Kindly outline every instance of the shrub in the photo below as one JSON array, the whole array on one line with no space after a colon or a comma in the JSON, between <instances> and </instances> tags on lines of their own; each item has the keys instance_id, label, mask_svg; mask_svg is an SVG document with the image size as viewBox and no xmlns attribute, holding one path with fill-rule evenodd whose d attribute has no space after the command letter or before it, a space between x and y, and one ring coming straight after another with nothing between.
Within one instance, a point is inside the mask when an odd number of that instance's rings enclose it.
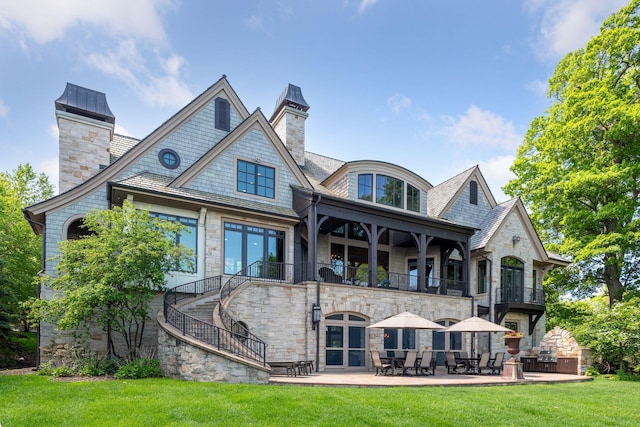
<instances>
[{"instance_id":1,"label":"shrub","mask_svg":"<svg viewBox=\"0 0 640 427\"><path fill-rule=\"evenodd\" d=\"M160 368L158 359L154 359L138 358L140 359L135 359L120 367L115 375L115 378L120 379L137 379L155 377L162 377L163 375L162 371Z\"/></svg>"}]
</instances>

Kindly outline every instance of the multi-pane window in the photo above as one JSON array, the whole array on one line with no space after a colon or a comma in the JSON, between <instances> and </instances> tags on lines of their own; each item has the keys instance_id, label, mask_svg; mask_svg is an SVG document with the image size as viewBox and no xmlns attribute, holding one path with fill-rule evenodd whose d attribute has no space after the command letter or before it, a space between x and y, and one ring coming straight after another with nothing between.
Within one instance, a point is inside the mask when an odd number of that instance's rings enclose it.
<instances>
[{"instance_id":1,"label":"multi-pane window","mask_svg":"<svg viewBox=\"0 0 640 427\"><path fill-rule=\"evenodd\" d=\"M271 198L275 198L275 170L274 168L241 160L237 160L237 191L264 197Z\"/></svg>"},{"instance_id":2,"label":"multi-pane window","mask_svg":"<svg viewBox=\"0 0 640 427\"><path fill-rule=\"evenodd\" d=\"M420 211L420 191L415 187L407 183L407 210L418 212Z\"/></svg>"},{"instance_id":3,"label":"multi-pane window","mask_svg":"<svg viewBox=\"0 0 640 427\"><path fill-rule=\"evenodd\" d=\"M236 274L244 268L260 261L256 266L256 270L250 273L262 276L275 278L281 271L284 258L285 232L281 231L233 223L225 223L224 240L224 274Z\"/></svg>"},{"instance_id":4,"label":"multi-pane window","mask_svg":"<svg viewBox=\"0 0 640 427\"><path fill-rule=\"evenodd\" d=\"M376 203L382 204L398 208L403 208L403 191L404 183L402 180L384 175L376 175Z\"/></svg>"},{"instance_id":5,"label":"multi-pane window","mask_svg":"<svg viewBox=\"0 0 640 427\"><path fill-rule=\"evenodd\" d=\"M155 217L175 223L178 222L187 229L172 236L175 241L176 245L180 244L184 245L187 249L191 249L193 254L190 261L191 266L186 262L176 267L176 271L195 273L197 270L197 219L183 217L159 213L151 212L151 216Z\"/></svg>"},{"instance_id":6,"label":"multi-pane window","mask_svg":"<svg viewBox=\"0 0 640 427\"><path fill-rule=\"evenodd\" d=\"M523 302L524 284L524 263L516 258L512 257L505 257L501 259L501 295L504 302Z\"/></svg>"},{"instance_id":7,"label":"multi-pane window","mask_svg":"<svg viewBox=\"0 0 640 427\"><path fill-rule=\"evenodd\" d=\"M411 184L406 183L406 200L405 197L405 182L400 179L385 175L368 173L366 174L358 174L357 198L361 200L373 202L401 209L405 208L414 212L420 212L420 190Z\"/></svg>"},{"instance_id":8,"label":"multi-pane window","mask_svg":"<svg viewBox=\"0 0 640 427\"><path fill-rule=\"evenodd\" d=\"M358 199L369 201L372 201L373 181L373 174L359 174L358 177Z\"/></svg>"}]
</instances>

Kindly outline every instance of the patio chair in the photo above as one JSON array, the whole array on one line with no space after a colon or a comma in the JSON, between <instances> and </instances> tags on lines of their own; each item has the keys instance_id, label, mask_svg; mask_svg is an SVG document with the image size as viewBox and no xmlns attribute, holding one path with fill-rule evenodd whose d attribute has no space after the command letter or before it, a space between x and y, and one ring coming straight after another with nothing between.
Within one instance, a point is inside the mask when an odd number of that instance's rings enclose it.
<instances>
[{"instance_id":1,"label":"patio chair","mask_svg":"<svg viewBox=\"0 0 640 427\"><path fill-rule=\"evenodd\" d=\"M478 374L482 374L482 373L483 368L486 372L487 369L491 369L491 366L489 365L490 361L490 353L486 352L481 355L481 356L476 369Z\"/></svg>"},{"instance_id":2,"label":"patio chair","mask_svg":"<svg viewBox=\"0 0 640 427\"><path fill-rule=\"evenodd\" d=\"M385 375L389 375L393 372L393 368L391 364L387 363L383 363L380 357L379 351L371 351L371 356L373 364L376 369L376 374L374 375L378 375L381 373Z\"/></svg>"},{"instance_id":3,"label":"patio chair","mask_svg":"<svg viewBox=\"0 0 640 427\"><path fill-rule=\"evenodd\" d=\"M445 362L445 366L446 364L448 374L450 374L454 373L455 374L459 373L457 369L466 369L466 363L457 361L453 352L445 352L446 359Z\"/></svg>"},{"instance_id":4,"label":"patio chair","mask_svg":"<svg viewBox=\"0 0 640 427\"><path fill-rule=\"evenodd\" d=\"M416 375L429 375L429 371L431 371L431 375L435 375L435 359L432 351L422 351L422 357L420 361L416 366Z\"/></svg>"},{"instance_id":5,"label":"patio chair","mask_svg":"<svg viewBox=\"0 0 640 427\"><path fill-rule=\"evenodd\" d=\"M499 352L501 353L497 353L495 359L490 361L489 367L491 370L491 374L500 374L503 368L504 352Z\"/></svg>"},{"instance_id":6,"label":"patio chair","mask_svg":"<svg viewBox=\"0 0 640 427\"><path fill-rule=\"evenodd\" d=\"M319 269L318 273L321 278L326 282L331 283L342 283L343 279L341 275L336 274L331 268L325 267L323 267Z\"/></svg>"},{"instance_id":7,"label":"patio chair","mask_svg":"<svg viewBox=\"0 0 640 427\"><path fill-rule=\"evenodd\" d=\"M399 361L397 368L402 371L399 373L402 375L409 375L408 371L415 368L417 360L417 351L407 351L406 357L403 361Z\"/></svg>"}]
</instances>

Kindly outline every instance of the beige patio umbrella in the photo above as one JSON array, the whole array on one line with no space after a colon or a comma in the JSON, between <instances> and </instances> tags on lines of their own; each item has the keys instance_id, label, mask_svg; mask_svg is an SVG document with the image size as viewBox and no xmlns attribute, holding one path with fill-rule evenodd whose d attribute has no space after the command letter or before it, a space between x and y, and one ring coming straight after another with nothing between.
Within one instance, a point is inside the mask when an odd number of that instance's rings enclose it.
<instances>
[{"instance_id":1,"label":"beige patio umbrella","mask_svg":"<svg viewBox=\"0 0 640 427\"><path fill-rule=\"evenodd\" d=\"M367 328L388 328L411 329L445 329L445 327L415 314L408 312L404 312L399 314L392 316L371 325L367 326Z\"/></svg>"},{"instance_id":2,"label":"beige patio umbrella","mask_svg":"<svg viewBox=\"0 0 640 427\"><path fill-rule=\"evenodd\" d=\"M450 326L442 332L473 332L474 334L478 332L504 332L511 331L511 329L502 326L493 322L474 316L466 319ZM476 348L474 348L472 353L476 354ZM477 344L477 338L476 340L476 346Z\"/></svg>"}]
</instances>

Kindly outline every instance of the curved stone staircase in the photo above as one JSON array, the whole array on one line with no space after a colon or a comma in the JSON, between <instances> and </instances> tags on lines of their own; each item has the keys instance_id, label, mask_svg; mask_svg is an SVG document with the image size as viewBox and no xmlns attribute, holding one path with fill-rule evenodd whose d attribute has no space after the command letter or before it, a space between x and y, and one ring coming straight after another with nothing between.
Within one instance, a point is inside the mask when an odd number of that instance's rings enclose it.
<instances>
[{"instance_id":1,"label":"curved stone staircase","mask_svg":"<svg viewBox=\"0 0 640 427\"><path fill-rule=\"evenodd\" d=\"M158 314L159 325L158 352L162 367L166 374L179 378L209 381L246 382L267 383L271 368L266 364L266 343L251 333L228 313L227 308L235 293L248 286L253 281L273 281L284 282L286 268L281 264L273 264L258 262L249 266L223 283L223 276L217 276L185 284L169 290L164 294L164 307L162 312ZM274 271L277 276L274 280Z\"/></svg>"}]
</instances>

